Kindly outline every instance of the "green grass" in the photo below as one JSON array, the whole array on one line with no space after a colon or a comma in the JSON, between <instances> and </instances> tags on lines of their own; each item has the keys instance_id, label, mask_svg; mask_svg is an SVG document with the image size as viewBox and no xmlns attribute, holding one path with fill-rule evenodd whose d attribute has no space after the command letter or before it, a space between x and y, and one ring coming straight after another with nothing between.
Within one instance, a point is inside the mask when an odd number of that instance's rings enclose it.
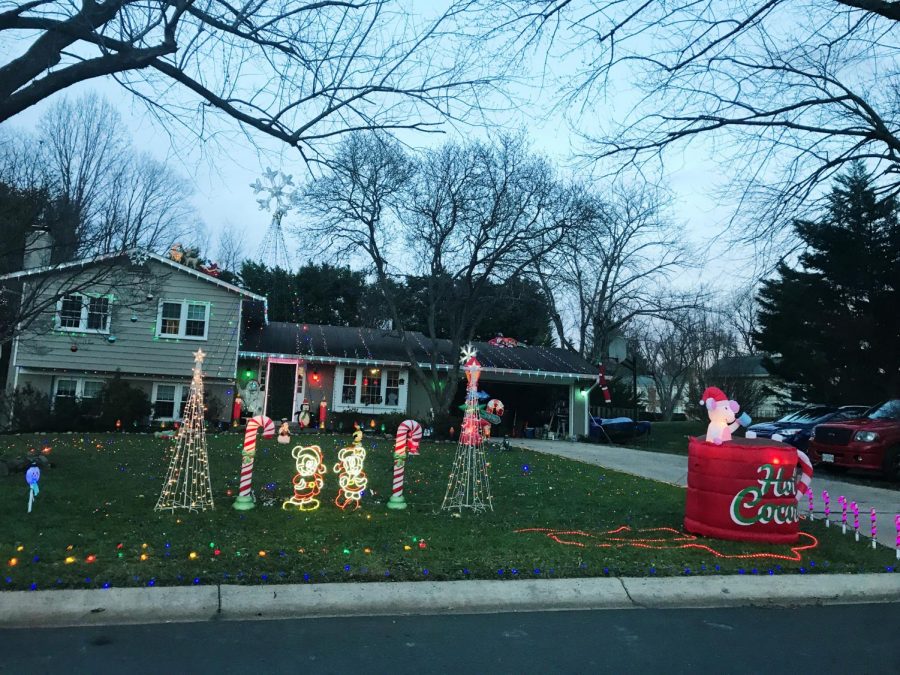
<instances>
[{"instance_id":1,"label":"green grass","mask_svg":"<svg viewBox=\"0 0 900 675\"><path fill-rule=\"evenodd\" d=\"M695 436L706 433L707 423L700 421L678 421L674 422L653 422L651 434L647 437L643 437L630 442L626 441L618 444L628 447L632 447L650 451L664 452L674 454L687 455L688 449L688 436Z\"/></svg>"},{"instance_id":2,"label":"green grass","mask_svg":"<svg viewBox=\"0 0 900 675\"><path fill-rule=\"evenodd\" d=\"M22 473L0 478L0 567L0 589L160 585L203 583L266 583L487 578L535 578L616 575L666 575L697 574L813 571L884 571L894 564L892 551L870 549L816 523L802 525L821 539L821 545L799 563L768 559L747 561L717 558L708 552L682 549L651 550L635 547L563 546L541 533L516 533L519 528L581 530L597 534L625 525L632 528L681 527L685 492L679 488L563 459L524 451L489 452L495 511L456 518L439 510L455 445L427 443L407 467L406 497L411 507L399 512L384 508L390 487L392 440L366 438L366 468L374 494L366 495L358 512L342 512L332 504L337 478L329 471L344 437L304 437L323 446L329 468L320 510L310 513L284 512L279 504L291 494L290 481L295 471L289 447L261 440L255 466L254 484L262 499L274 496L274 505L239 513L231 508L239 470L241 435L210 436L210 461L217 508L199 514L153 512L167 464L166 455L171 442L142 435L60 435L0 437L0 456L48 446L56 467L43 472L33 514L26 514L27 490ZM702 540L726 554L768 551L786 554L790 548ZM591 544L610 540L571 536L573 540Z\"/></svg>"}]
</instances>

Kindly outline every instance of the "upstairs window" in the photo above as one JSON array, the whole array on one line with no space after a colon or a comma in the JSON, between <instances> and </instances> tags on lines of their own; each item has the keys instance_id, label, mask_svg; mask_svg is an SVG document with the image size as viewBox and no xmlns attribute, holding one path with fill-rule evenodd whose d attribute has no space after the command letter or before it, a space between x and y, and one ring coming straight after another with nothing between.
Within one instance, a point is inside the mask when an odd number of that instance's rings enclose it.
<instances>
[{"instance_id":1,"label":"upstairs window","mask_svg":"<svg viewBox=\"0 0 900 675\"><path fill-rule=\"evenodd\" d=\"M65 295L58 303L56 324L59 329L75 332L89 332L108 333L110 321L110 299L106 296L90 296L79 293Z\"/></svg>"},{"instance_id":2,"label":"upstairs window","mask_svg":"<svg viewBox=\"0 0 900 675\"><path fill-rule=\"evenodd\" d=\"M157 336L168 338L182 338L198 340L207 340L208 332L209 304L189 301L163 301L160 303L157 327Z\"/></svg>"}]
</instances>

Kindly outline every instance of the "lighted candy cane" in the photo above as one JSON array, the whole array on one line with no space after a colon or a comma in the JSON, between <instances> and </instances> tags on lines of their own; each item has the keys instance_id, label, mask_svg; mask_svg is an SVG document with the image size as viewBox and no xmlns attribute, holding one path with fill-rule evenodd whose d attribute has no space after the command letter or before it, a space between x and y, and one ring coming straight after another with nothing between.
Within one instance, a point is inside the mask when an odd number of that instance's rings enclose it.
<instances>
[{"instance_id":1,"label":"lighted candy cane","mask_svg":"<svg viewBox=\"0 0 900 675\"><path fill-rule=\"evenodd\" d=\"M896 558L900 561L900 515L895 515L896 540L895 544L896 554Z\"/></svg>"},{"instance_id":2,"label":"lighted candy cane","mask_svg":"<svg viewBox=\"0 0 900 675\"><path fill-rule=\"evenodd\" d=\"M830 501L829 496L827 491L823 491L822 495L824 506L825 527L830 527L829 514L830 516Z\"/></svg>"},{"instance_id":3,"label":"lighted candy cane","mask_svg":"<svg viewBox=\"0 0 900 675\"><path fill-rule=\"evenodd\" d=\"M413 420L405 420L399 425L395 440L392 494L387 504L388 508L400 510L407 508L403 493L403 488L406 458L408 454L418 454L418 449L423 433L421 425Z\"/></svg>"},{"instance_id":4,"label":"lighted candy cane","mask_svg":"<svg viewBox=\"0 0 900 675\"><path fill-rule=\"evenodd\" d=\"M871 530L871 538L872 548L875 549L877 545L876 543L877 531L877 517L875 508L871 508L870 512Z\"/></svg>"},{"instance_id":5,"label":"lighted candy cane","mask_svg":"<svg viewBox=\"0 0 900 675\"><path fill-rule=\"evenodd\" d=\"M813 473L813 468L809 457L803 452L797 449L797 458L798 456L797 468L800 474L796 482L796 495L799 502L803 494L809 493L811 499L812 492L810 490Z\"/></svg>"},{"instance_id":6,"label":"lighted candy cane","mask_svg":"<svg viewBox=\"0 0 900 675\"><path fill-rule=\"evenodd\" d=\"M854 500L851 504L851 508L853 512L854 516L855 540L859 542L859 511L857 503Z\"/></svg>"},{"instance_id":7,"label":"lighted candy cane","mask_svg":"<svg viewBox=\"0 0 900 675\"><path fill-rule=\"evenodd\" d=\"M842 534L846 534L847 518L847 502L845 496L839 496L838 501L841 507L842 513L841 519L842 527Z\"/></svg>"},{"instance_id":8,"label":"lighted candy cane","mask_svg":"<svg viewBox=\"0 0 900 675\"><path fill-rule=\"evenodd\" d=\"M263 438L272 438L275 433L275 426L273 420L261 414L248 420L243 443L242 459L239 490L239 494L233 506L236 510L249 510L255 507L251 493L252 475L255 455L258 429L262 428Z\"/></svg>"}]
</instances>

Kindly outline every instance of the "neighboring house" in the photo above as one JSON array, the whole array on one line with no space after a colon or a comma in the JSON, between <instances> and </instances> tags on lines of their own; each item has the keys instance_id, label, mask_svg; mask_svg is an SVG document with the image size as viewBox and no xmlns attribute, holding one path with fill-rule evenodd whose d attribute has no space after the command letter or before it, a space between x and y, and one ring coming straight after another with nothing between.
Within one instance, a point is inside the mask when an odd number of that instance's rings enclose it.
<instances>
[{"instance_id":1,"label":"neighboring house","mask_svg":"<svg viewBox=\"0 0 900 675\"><path fill-rule=\"evenodd\" d=\"M720 387L728 396L733 397L751 414L761 418L770 418L779 416L783 412L789 397L789 393L783 383L769 373L763 365L763 355L743 355L722 358L707 371L706 376L707 384Z\"/></svg>"},{"instance_id":2,"label":"neighboring house","mask_svg":"<svg viewBox=\"0 0 900 675\"><path fill-rule=\"evenodd\" d=\"M117 373L150 396L156 420L178 420L188 395L195 351L201 348L206 355L203 365L206 393L222 403L221 417L230 418L244 300L264 301L264 298L162 256L142 251L131 251L55 265L38 266L3 276L0 280L19 280L49 294L65 293L56 305L15 338L11 350L7 379L7 388L30 386L50 396L52 403L62 398L96 398L105 382ZM109 274L97 273L98 266L107 266Z\"/></svg>"},{"instance_id":3,"label":"neighboring house","mask_svg":"<svg viewBox=\"0 0 900 675\"><path fill-rule=\"evenodd\" d=\"M238 385L247 408L254 414L264 413L273 418L295 419L305 400L315 419L321 402L325 401L329 411L357 411L361 416L391 413L406 414L423 421L429 419L431 405L426 389L413 375L400 331L380 329L272 322L247 329L241 344ZM596 369L580 357L564 349L526 346L498 347L476 341L478 357L483 367L479 388L505 403L504 427L519 434L524 426L539 427L548 424L554 431L568 435L584 433L584 406L582 390L596 379ZM458 359L448 340L432 340L419 332L410 332L406 335L413 345L417 362L427 364L435 353L438 370L448 372ZM460 404L465 389L461 385L458 394Z\"/></svg>"}]
</instances>

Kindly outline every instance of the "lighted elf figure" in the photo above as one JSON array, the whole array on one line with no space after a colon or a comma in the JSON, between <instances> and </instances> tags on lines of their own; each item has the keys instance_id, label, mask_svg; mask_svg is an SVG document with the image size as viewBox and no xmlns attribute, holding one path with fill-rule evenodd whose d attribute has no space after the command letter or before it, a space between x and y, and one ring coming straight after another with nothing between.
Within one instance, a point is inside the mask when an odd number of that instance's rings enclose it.
<instances>
[{"instance_id":1,"label":"lighted elf figure","mask_svg":"<svg viewBox=\"0 0 900 675\"><path fill-rule=\"evenodd\" d=\"M291 439L289 425L287 421L283 419L278 431L277 442L281 444L287 444L291 442Z\"/></svg>"},{"instance_id":2,"label":"lighted elf figure","mask_svg":"<svg viewBox=\"0 0 900 675\"><path fill-rule=\"evenodd\" d=\"M327 401L324 395L320 402L319 407L319 429L323 431L326 427L327 413Z\"/></svg>"},{"instance_id":3,"label":"lighted elf figure","mask_svg":"<svg viewBox=\"0 0 900 675\"><path fill-rule=\"evenodd\" d=\"M366 452L362 446L357 444L354 433L354 445L340 450L338 454L338 462L333 466L333 471L339 474L339 490L334 503L343 510L349 508L355 509L359 508L361 499L367 484L367 477L363 469Z\"/></svg>"},{"instance_id":4,"label":"lighted elf figure","mask_svg":"<svg viewBox=\"0 0 900 675\"><path fill-rule=\"evenodd\" d=\"M303 511L310 511L318 509L321 503L316 499L324 483L323 475L326 471L320 446L296 446L291 453L295 460L296 474L292 480L294 492L293 496L282 504L282 510L289 510L293 508Z\"/></svg>"}]
</instances>

